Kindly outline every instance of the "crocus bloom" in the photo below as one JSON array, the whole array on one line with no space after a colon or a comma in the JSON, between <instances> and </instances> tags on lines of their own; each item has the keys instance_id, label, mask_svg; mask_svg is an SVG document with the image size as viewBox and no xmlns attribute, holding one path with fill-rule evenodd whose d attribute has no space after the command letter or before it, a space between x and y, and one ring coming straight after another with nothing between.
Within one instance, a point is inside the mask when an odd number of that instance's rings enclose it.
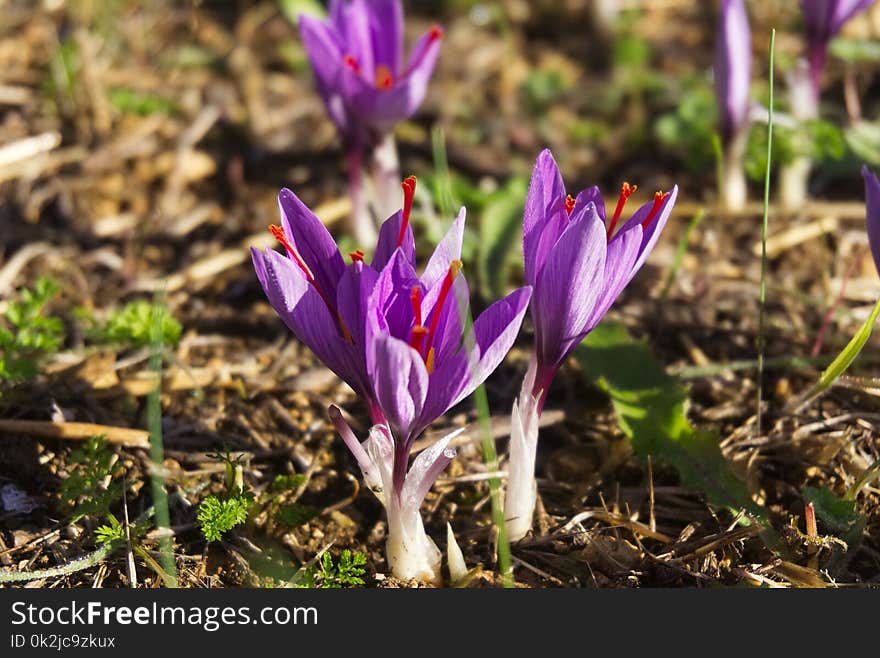
<instances>
[{"instance_id":1,"label":"crocus bloom","mask_svg":"<svg viewBox=\"0 0 880 658\"><path fill-rule=\"evenodd\" d=\"M469 293L459 259L464 223L463 209L445 238L441 242L420 278L402 250L397 249L379 275L366 307L367 368L377 402L387 420L387 425L373 428L369 438L358 448L352 433L336 417L337 427L361 466L365 481L378 493L388 512L388 535L386 551L394 573L400 577L436 581L440 574L440 553L424 531L418 508L425 494L454 454L446 448L450 435L434 446L428 456L421 454L407 471L411 446L424 430L447 410L472 393L500 363L514 342L529 302L531 287L521 288L487 308L466 332Z\"/></svg>"},{"instance_id":2,"label":"crocus bloom","mask_svg":"<svg viewBox=\"0 0 880 658\"><path fill-rule=\"evenodd\" d=\"M436 249L420 277L415 271L413 237L408 221L416 179L404 181L404 209L383 223L372 264L365 264L362 251L351 253L351 265L345 266L335 243L320 222L292 193L284 189L279 197L284 228L272 228L288 253L252 250L256 271L270 302L288 326L323 362L349 384L368 405L374 425L367 440L361 445L336 408L330 411L331 418L361 468L366 483L387 507L389 524L387 550L392 571L400 577L436 581L439 576L439 552L424 531L419 511L421 500L455 453L447 449L451 435L420 455L408 470L411 446L424 429L469 394L500 364L516 337L531 296L530 287L520 288L488 308L465 330L469 295L460 257L465 217L464 208Z\"/></svg>"},{"instance_id":3,"label":"crocus bloom","mask_svg":"<svg viewBox=\"0 0 880 658\"><path fill-rule=\"evenodd\" d=\"M873 4L874 0L801 0L801 6L804 16L808 48L809 69L812 82L817 98L820 85L821 75L826 61L828 43L842 28L845 23L856 14L868 8Z\"/></svg>"},{"instance_id":4,"label":"crocus bloom","mask_svg":"<svg viewBox=\"0 0 880 658\"><path fill-rule=\"evenodd\" d=\"M400 0L331 0L327 21L304 15L300 17L300 29L305 48L314 70L317 88L341 137L348 158L349 189L353 207L350 230L355 239L365 244L374 241L379 220L387 216L397 205L398 160L392 132L396 123L413 115L423 100L439 53L442 30L435 26L418 39L405 63L403 55L403 10Z\"/></svg>"},{"instance_id":5,"label":"crocus bloom","mask_svg":"<svg viewBox=\"0 0 880 658\"><path fill-rule=\"evenodd\" d=\"M396 123L411 116L422 102L438 56L442 31L439 27L433 27L416 42L405 65L403 61L403 10L400 0L330 0L329 17L326 21L305 15L300 17L300 28L305 48L314 69L317 86L329 113L346 143L358 142L365 144L390 131Z\"/></svg>"},{"instance_id":6,"label":"crocus bloom","mask_svg":"<svg viewBox=\"0 0 880 658\"><path fill-rule=\"evenodd\" d=\"M717 31L714 67L715 85L720 117L720 124L723 140L727 142L747 125L749 106L750 69L751 65L751 43L749 25L744 0L722 0L721 9Z\"/></svg>"},{"instance_id":7,"label":"crocus bloom","mask_svg":"<svg viewBox=\"0 0 880 658\"><path fill-rule=\"evenodd\" d=\"M627 219L623 215L627 199L637 189L625 182L613 213L609 216L598 188L587 188L574 197L567 195L559 170L549 150L545 150L538 158L532 177L524 212L523 229L523 247L526 282L533 286L531 313L535 332L533 357L518 402L514 405L505 514L511 539L520 539L530 529L535 499L534 468L538 421L550 383L560 366L588 333L596 326L625 287L640 269L657 242L675 203L677 186L667 193L657 192L653 200L643 205Z\"/></svg>"},{"instance_id":8,"label":"crocus bloom","mask_svg":"<svg viewBox=\"0 0 880 658\"><path fill-rule=\"evenodd\" d=\"M862 169L862 175L865 181L866 211L866 221L869 244L874 261L879 273L880 271L880 181L876 175L865 166Z\"/></svg>"},{"instance_id":9,"label":"crocus bloom","mask_svg":"<svg viewBox=\"0 0 880 658\"><path fill-rule=\"evenodd\" d=\"M719 108L720 130L724 151L723 180L719 181L719 187L725 207L730 210L740 210L747 202L747 190L743 162L748 136L749 93L751 56L750 32L744 0L723 0L717 29L714 71L717 104Z\"/></svg>"}]
</instances>

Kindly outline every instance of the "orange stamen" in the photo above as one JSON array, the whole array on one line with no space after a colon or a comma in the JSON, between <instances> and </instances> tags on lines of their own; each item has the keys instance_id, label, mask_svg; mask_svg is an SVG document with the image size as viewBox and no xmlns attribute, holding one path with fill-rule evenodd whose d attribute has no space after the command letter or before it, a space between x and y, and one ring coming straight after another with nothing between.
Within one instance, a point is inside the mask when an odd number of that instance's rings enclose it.
<instances>
[{"instance_id":1,"label":"orange stamen","mask_svg":"<svg viewBox=\"0 0 880 658\"><path fill-rule=\"evenodd\" d=\"M270 225L269 230L275 239L284 246L291 258L303 272L309 284L311 284L322 300L332 316L336 318L340 329L346 341L352 344L353 340L343 320L341 315L322 290L318 285L313 273L303 259L299 252L295 249L286 236L282 227L275 225Z\"/></svg>"},{"instance_id":2,"label":"orange stamen","mask_svg":"<svg viewBox=\"0 0 880 658\"><path fill-rule=\"evenodd\" d=\"M343 63L349 68L356 73L360 73L360 66L356 58L349 54L346 54L343 58Z\"/></svg>"},{"instance_id":3,"label":"orange stamen","mask_svg":"<svg viewBox=\"0 0 880 658\"><path fill-rule=\"evenodd\" d=\"M669 192L664 193L660 191L655 193L652 207L646 218L642 223L642 228L647 228L655 218L659 211L665 199L669 196Z\"/></svg>"},{"instance_id":4,"label":"orange stamen","mask_svg":"<svg viewBox=\"0 0 880 658\"><path fill-rule=\"evenodd\" d=\"M434 351L433 342L440 317L444 304L452 287L455 278L462 268L463 264L461 260L455 260L451 262L448 271L441 286L440 294L434 307L426 342L426 364L429 374L433 369Z\"/></svg>"},{"instance_id":5,"label":"orange stamen","mask_svg":"<svg viewBox=\"0 0 880 658\"><path fill-rule=\"evenodd\" d=\"M414 324L418 326L422 325L421 300L421 292L419 287L417 286L412 288L410 299L412 304L414 319Z\"/></svg>"},{"instance_id":6,"label":"orange stamen","mask_svg":"<svg viewBox=\"0 0 880 658\"><path fill-rule=\"evenodd\" d=\"M397 243L398 247L402 245L405 235L406 229L409 223L410 215L412 207L417 180L415 176L408 176L401 184L404 194L404 201L401 226Z\"/></svg>"},{"instance_id":7,"label":"orange stamen","mask_svg":"<svg viewBox=\"0 0 880 658\"><path fill-rule=\"evenodd\" d=\"M364 251L358 249L348 254L352 262L363 262L364 258Z\"/></svg>"},{"instance_id":8,"label":"orange stamen","mask_svg":"<svg viewBox=\"0 0 880 658\"><path fill-rule=\"evenodd\" d=\"M566 212L569 216L571 214L575 206L576 202L575 198L569 194L566 196L565 207Z\"/></svg>"},{"instance_id":9,"label":"orange stamen","mask_svg":"<svg viewBox=\"0 0 880 658\"><path fill-rule=\"evenodd\" d=\"M390 69L387 66L381 65L376 66L375 79L375 86L380 90L388 90L393 86L394 80Z\"/></svg>"},{"instance_id":10,"label":"orange stamen","mask_svg":"<svg viewBox=\"0 0 880 658\"><path fill-rule=\"evenodd\" d=\"M625 205L630 196L638 189L637 185L630 186L629 182L624 182L621 189L621 193L610 224L607 231L607 237L610 238L613 233Z\"/></svg>"}]
</instances>

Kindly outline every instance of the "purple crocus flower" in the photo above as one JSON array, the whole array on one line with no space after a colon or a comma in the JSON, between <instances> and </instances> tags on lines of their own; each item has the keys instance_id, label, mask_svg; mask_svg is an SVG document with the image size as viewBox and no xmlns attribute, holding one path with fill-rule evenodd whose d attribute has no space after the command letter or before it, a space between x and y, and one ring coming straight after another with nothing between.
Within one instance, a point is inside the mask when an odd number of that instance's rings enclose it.
<instances>
[{"instance_id":1,"label":"purple crocus flower","mask_svg":"<svg viewBox=\"0 0 880 658\"><path fill-rule=\"evenodd\" d=\"M720 123L723 140L726 144L747 125L749 106L749 96L751 57L751 42L749 25L744 0L722 0L721 9L717 31L714 70L716 95L720 113Z\"/></svg>"},{"instance_id":2,"label":"purple crocus flower","mask_svg":"<svg viewBox=\"0 0 880 658\"><path fill-rule=\"evenodd\" d=\"M399 167L393 132L396 123L413 115L423 100L438 56L443 32L436 25L418 39L405 63L403 55L403 9L400 0L330 0L328 20L302 15L299 22L303 42L314 71L317 89L341 137L348 161L349 191L353 206L350 232L360 242L368 244L374 241L379 220L387 216L396 207Z\"/></svg>"},{"instance_id":3,"label":"purple crocus flower","mask_svg":"<svg viewBox=\"0 0 880 658\"><path fill-rule=\"evenodd\" d=\"M749 95L751 56L751 43L749 25L744 0L722 0L721 9L717 31L714 70L716 97L719 110L720 130L724 151L724 164L722 178L718 183L724 205L729 210L742 210L747 200L747 188L743 164L748 136Z\"/></svg>"},{"instance_id":4,"label":"purple crocus flower","mask_svg":"<svg viewBox=\"0 0 880 658\"><path fill-rule=\"evenodd\" d=\"M863 166L862 173L865 183L866 211L866 221L869 244L871 251L878 273L880 273L880 181L877 176L867 166Z\"/></svg>"},{"instance_id":5,"label":"purple crocus flower","mask_svg":"<svg viewBox=\"0 0 880 658\"><path fill-rule=\"evenodd\" d=\"M466 397L496 369L514 342L529 302L531 287L520 288L488 308L465 331L469 295L460 257L465 217L464 208L435 250L421 276L416 273L413 237L408 221L416 179L404 181L404 209L383 223L373 261L368 266L361 251L351 253L351 265L345 266L336 245L318 219L287 189L279 195L283 226L271 229L286 249L287 257L272 250L252 250L256 271L270 302L288 326L323 362L349 384L368 405L374 425L367 440L361 445L336 408L329 410L332 420L361 468L366 483L382 501L388 512L388 560L396 576L434 581L439 577L439 552L424 531L419 511L421 500L455 453L447 448L452 434L419 456L408 469L412 444L429 425Z\"/></svg>"},{"instance_id":6,"label":"purple crocus flower","mask_svg":"<svg viewBox=\"0 0 880 658\"><path fill-rule=\"evenodd\" d=\"M519 539L529 531L535 502L534 461L537 439L537 418L542 411L549 385L560 366L588 333L599 323L615 300L642 266L658 240L677 198L677 186L667 193L657 192L653 201L644 204L627 219L622 219L626 201L637 188L624 183L613 214L607 216L605 204L597 187L587 188L574 197L567 195L561 175L550 151L545 149L536 162L525 207L523 225L523 247L526 282L534 287L531 311L535 334L533 358L518 401L514 406L505 514L511 539Z\"/></svg>"},{"instance_id":7,"label":"purple crocus flower","mask_svg":"<svg viewBox=\"0 0 880 658\"><path fill-rule=\"evenodd\" d=\"M405 208L383 223L375 253L370 265L364 264L361 250L350 254L351 264L346 266L335 241L315 214L289 189L282 189L278 196L282 225L269 228L288 253L283 255L271 249L263 251L251 248L255 270L270 303L291 331L331 370L347 383L367 405L373 422L384 423L385 417L377 401L367 372L364 333L365 312L364 301L371 292L380 271L397 250L413 264L415 260L415 245L409 218L416 178L410 177L403 183Z\"/></svg>"},{"instance_id":8,"label":"purple crocus flower","mask_svg":"<svg viewBox=\"0 0 880 658\"><path fill-rule=\"evenodd\" d=\"M317 86L329 113L346 143L364 146L390 131L396 123L411 116L422 102L436 62L443 33L439 27L433 27L416 42L405 65L403 59L403 9L400 0L331 0L328 21L302 14L299 23L304 45L315 72Z\"/></svg>"},{"instance_id":9,"label":"purple crocus flower","mask_svg":"<svg viewBox=\"0 0 880 658\"><path fill-rule=\"evenodd\" d=\"M808 50L809 71L816 98L818 98L821 78L827 56L827 48L830 41L842 28L845 23L856 14L868 8L873 4L874 0L801 0L801 6L805 22Z\"/></svg>"}]
</instances>

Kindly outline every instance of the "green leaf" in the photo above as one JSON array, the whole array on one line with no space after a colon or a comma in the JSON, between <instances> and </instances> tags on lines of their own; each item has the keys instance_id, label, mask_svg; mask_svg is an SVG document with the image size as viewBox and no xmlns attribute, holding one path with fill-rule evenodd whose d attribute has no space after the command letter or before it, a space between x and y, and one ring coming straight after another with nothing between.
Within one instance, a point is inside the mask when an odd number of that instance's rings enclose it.
<instances>
[{"instance_id":1,"label":"green leaf","mask_svg":"<svg viewBox=\"0 0 880 658\"><path fill-rule=\"evenodd\" d=\"M880 62L880 42L873 39L857 39L838 37L830 41L829 50L830 54L840 59L851 62Z\"/></svg>"},{"instance_id":2,"label":"green leaf","mask_svg":"<svg viewBox=\"0 0 880 658\"><path fill-rule=\"evenodd\" d=\"M327 14L326 10L322 4L316 0L278 0L278 4L280 9L285 16L292 24L297 25L301 14L305 14L311 16L322 19L326 18Z\"/></svg>"},{"instance_id":3,"label":"green leaf","mask_svg":"<svg viewBox=\"0 0 880 658\"><path fill-rule=\"evenodd\" d=\"M605 322L591 332L576 352L586 376L610 395L621 429L630 439L637 455L642 458L649 456L656 460L665 460L676 467L685 486L703 491L709 502L714 505L746 510L763 523L766 519L763 511L750 497L745 485L734 473L721 452L717 432L694 429L687 419L687 391L677 380L669 376L644 342L634 340L622 325Z\"/></svg>"},{"instance_id":4,"label":"green leaf","mask_svg":"<svg viewBox=\"0 0 880 658\"><path fill-rule=\"evenodd\" d=\"M203 535L207 541L219 541L226 532L246 521L253 499L252 494L240 493L226 499L221 499L216 496L209 496L202 501L197 514L197 518L202 530Z\"/></svg>"},{"instance_id":5,"label":"green leaf","mask_svg":"<svg viewBox=\"0 0 880 658\"><path fill-rule=\"evenodd\" d=\"M827 390L849 367L859 354L870 336L880 311L880 300L878 300L870 315L847 345L834 360L822 373L817 383L808 392L804 397L804 404Z\"/></svg>"},{"instance_id":6,"label":"green leaf","mask_svg":"<svg viewBox=\"0 0 880 658\"><path fill-rule=\"evenodd\" d=\"M524 178L512 178L501 190L494 193L486 205L480 217L479 232L480 241L479 250L479 267L481 286L481 293L484 299L496 299L503 296L508 279L506 266L510 255L518 245L517 239L519 232L528 184Z\"/></svg>"},{"instance_id":7,"label":"green leaf","mask_svg":"<svg viewBox=\"0 0 880 658\"><path fill-rule=\"evenodd\" d=\"M844 129L844 138L848 146L859 159L871 165L880 165L880 122L873 122L861 120Z\"/></svg>"}]
</instances>

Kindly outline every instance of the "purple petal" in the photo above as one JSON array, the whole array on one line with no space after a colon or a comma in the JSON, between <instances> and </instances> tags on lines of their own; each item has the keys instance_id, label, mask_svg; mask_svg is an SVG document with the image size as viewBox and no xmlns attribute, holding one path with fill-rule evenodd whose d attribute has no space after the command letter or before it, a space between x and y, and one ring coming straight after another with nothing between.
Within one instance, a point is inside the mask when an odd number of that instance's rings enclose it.
<instances>
[{"instance_id":1,"label":"purple petal","mask_svg":"<svg viewBox=\"0 0 880 658\"><path fill-rule=\"evenodd\" d=\"M532 287L526 286L516 290L501 300L497 301L487 308L474 322L473 331L477 358L472 364L468 384L457 396L456 402L462 400L478 386L500 365L512 346L518 334L532 294Z\"/></svg>"},{"instance_id":2,"label":"purple petal","mask_svg":"<svg viewBox=\"0 0 880 658\"><path fill-rule=\"evenodd\" d=\"M343 11L344 28L342 32L344 40L346 51L356 59L360 68L360 73L367 81L373 81L375 77L375 65L371 34L371 19L369 6L366 0L350 0L346 5Z\"/></svg>"},{"instance_id":3,"label":"purple petal","mask_svg":"<svg viewBox=\"0 0 880 658\"><path fill-rule=\"evenodd\" d=\"M748 117L751 57L751 42L749 25L744 0L722 0L720 18L717 30L714 69L716 93L719 108L723 136L726 142L746 126Z\"/></svg>"},{"instance_id":4,"label":"purple petal","mask_svg":"<svg viewBox=\"0 0 880 658\"><path fill-rule=\"evenodd\" d=\"M424 406L428 388L428 374L421 356L405 342L386 334L378 334L372 337L372 348L374 352L374 369L371 374L377 399L394 431L401 437L408 437Z\"/></svg>"},{"instance_id":5,"label":"purple petal","mask_svg":"<svg viewBox=\"0 0 880 658\"><path fill-rule=\"evenodd\" d=\"M648 256L655 246L666 225L677 198L678 190L678 186L675 185L663 202L656 215L648 226L644 228L640 250L639 257L633 267L632 277L640 270Z\"/></svg>"},{"instance_id":6,"label":"purple petal","mask_svg":"<svg viewBox=\"0 0 880 658\"><path fill-rule=\"evenodd\" d=\"M290 189L284 188L279 192L278 200L284 232L292 244L297 250L314 275L317 284L327 299L334 299L337 282L346 268L335 241L322 223Z\"/></svg>"},{"instance_id":7,"label":"purple petal","mask_svg":"<svg viewBox=\"0 0 880 658\"><path fill-rule=\"evenodd\" d=\"M536 266L537 250L539 239L547 223L552 205L565 197L565 187L557 165L549 149L545 149L537 158L532 175L525 205L523 221L523 248L526 282L534 286L538 270Z\"/></svg>"},{"instance_id":8,"label":"purple petal","mask_svg":"<svg viewBox=\"0 0 880 658\"><path fill-rule=\"evenodd\" d=\"M388 68L395 80L399 76L402 59L403 30L404 26L403 8L400 0L372 0L370 21L372 44L376 66L382 65Z\"/></svg>"},{"instance_id":9,"label":"purple petal","mask_svg":"<svg viewBox=\"0 0 880 658\"><path fill-rule=\"evenodd\" d=\"M404 255L401 249L397 249L392 255L391 260L379 274L368 305L371 331L390 334L405 341L409 341L409 334L414 322L414 315L411 298L413 288L418 287L422 291L419 280L412 266ZM368 353L368 364L370 358Z\"/></svg>"},{"instance_id":10,"label":"purple petal","mask_svg":"<svg viewBox=\"0 0 880 658\"><path fill-rule=\"evenodd\" d=\"M537 279L532 300L532 317L534 321L536 350L541 364L547 366L560 363L573 347L589 317L601 292L606 256L606 236L604 224L594 210L571 223L554 247Z\"/></svg>"},{"instance_id":11,"label":"purple petal","mask_svg":"<svg viewBox=\"0 0 880 658\"><path fill-rule=\"evenodd\" d=\"M592 186L581 191L576 198L573 214L577 213L578 209L586 206L591 202L595 205L598 215L604 224L606 221L606 209L603 197L598 186Z\"/></svg>"},{"instance_id":12,"label":"purple petal","mask_svg":"<svg viewBox=\"0 0 880 658\"><path fill-rule=\"evenodd\" d=\"M466 210L463 206L447 232L438 244L429 260L421 277L421 281L426 288L431 289L437 282L442 280L446 275L452 261L461 259L461 253L464 228L466 217Z\"/></svg>"},{"instance_id":13,"label":"purple petal","mask_svg":"<svg viewBox=\"0 0 880 658\"><path fill-rule=\"evenodd\" d=\"M863 166L862 173L865 183L866 209L866 221L869 244L875 265L880 273L880 181L874 173L869 170L867 166Z\"/></svg>"},{"instance_id":14,"label":"purple petal","mask_svg":"<svg viewBox=\"0 0 880 658\"><path fill-rule=\"evenodd\" d=\"M640 254L643 235L641 224L636 224L626 230L617 232L607 248L602 287L602 291L581 333L581 339L598 324L634 275L633 268Z\"/></svg>"},{"instance_id":15,"label":"purple petal","mask_svg":"<svg viewBox=\"0 0 880 658\"><path fill-rule=\"evenodd\" d=\"M329 85L333 84L337 78L344 54L342 50L342 45L332 27L322 20L306 15L300 15L299 22L299 27L303 44L316 76L322 84Z\"/></svg>"},{"instance_id":16,"label":"purple petal","mask_svg":"<svg viewBox=\"0 0 880 658\"><path fill-rule=\"evenodd\" d=\"M399 211L382 223L376 248L371 265L379 272L387 265L398 246L401 224L403 217L403 211ZM415 268L415 248L413 232L409 222L404 232L403 241L400 247L409 263Z\"/></svg>"}]
</instances>

